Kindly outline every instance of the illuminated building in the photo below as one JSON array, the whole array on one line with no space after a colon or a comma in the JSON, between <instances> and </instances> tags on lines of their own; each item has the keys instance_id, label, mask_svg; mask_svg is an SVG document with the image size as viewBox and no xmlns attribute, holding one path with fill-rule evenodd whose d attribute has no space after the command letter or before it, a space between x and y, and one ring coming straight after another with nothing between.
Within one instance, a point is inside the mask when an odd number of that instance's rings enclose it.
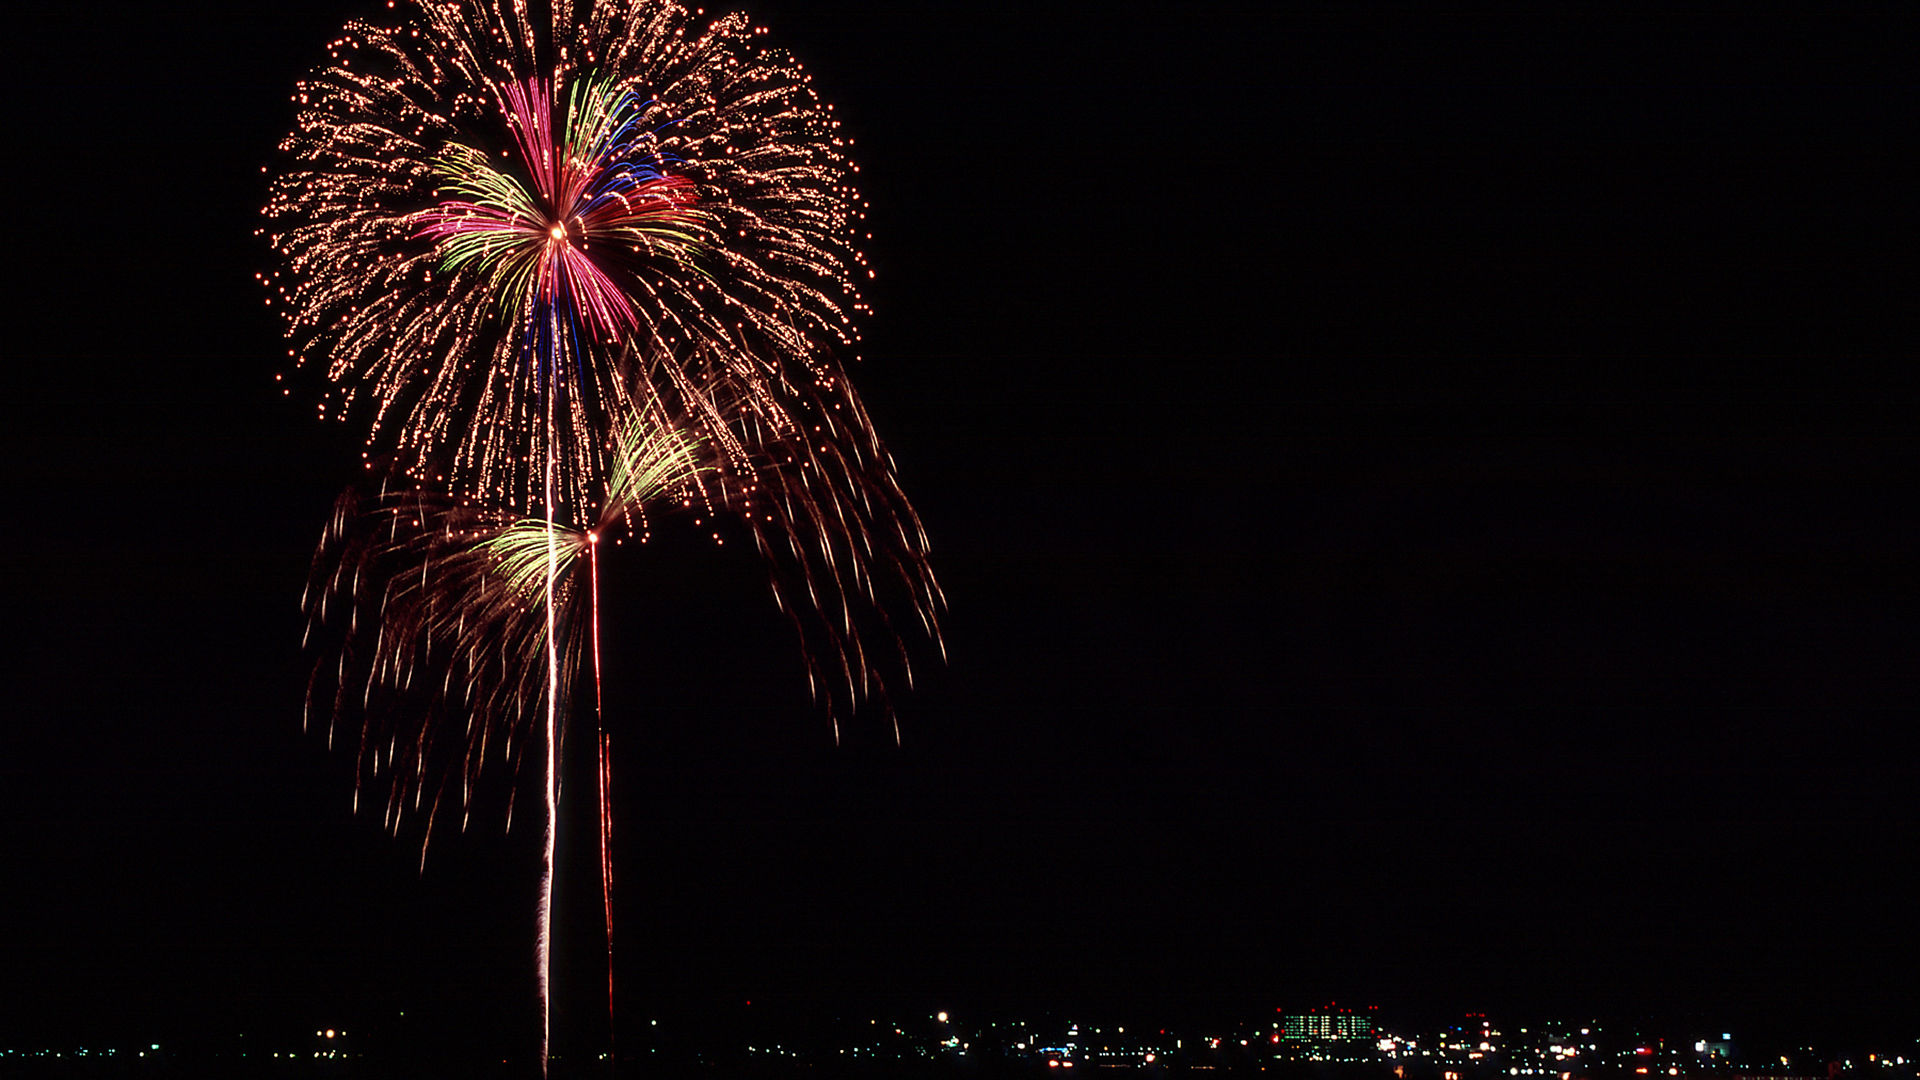
<instances>
[{"instance_id":1,"label":"illuminated building","mask_svg":"<svg viewBox=\"0 0 1920 1080\"><path fill-rule=\"evenodd\" d=\"M1306 1013L1283 1015L1279 1032L1281 1040L1296 1042L1371 1042L1374 1038L1374 1025L1371 1015L1339 1008L1335 1002L1324 1007L1313 1009Z\"/></svg>"}]
</instances>

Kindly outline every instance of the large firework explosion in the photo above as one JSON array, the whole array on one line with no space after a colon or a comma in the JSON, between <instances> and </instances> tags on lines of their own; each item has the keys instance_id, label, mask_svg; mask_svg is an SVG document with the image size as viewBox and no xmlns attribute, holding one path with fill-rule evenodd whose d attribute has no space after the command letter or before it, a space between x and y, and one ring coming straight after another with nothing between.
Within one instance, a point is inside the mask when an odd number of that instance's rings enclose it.
<instances>
[{"instance_id":1,"label":"large firework explosion","mask_svg":"<svg viewBox=\"0 0 1920 1080\"><path fill-rule=\"evenodd\" d=\"M862 462L881 453L837 359L855 341L863 258L853 246L863 213L838 125L800 67L736 14L700 30L676 3L552 4L553 28L537 33L523 4L432 3L392 27L356 21L329 47L335 62L299 85L297 126L281 146L290 159L265 208L272 244L286 266L272 281L273 300L284 305L295 362L320 368L336 390L317 405L323 416L367 415L370 443L391 448L409 470L513 505L532 501L540 491L539 447L547 405L556 410L562 516L578 517L597 500L607 419L624 408L623 353L709 362L758 397L759 416L781 438L821 428L812 453Z\"/></svg>"},{"instance_id":2,"label":"large firework explosion","mask_svg":"<svg viewBox=\"0 0 1920 1080\"><path fill-rule=\"evenodd\" d=\"M861 700L887 701L886 665L911 675L887 610L905 604L936 643L939 600L920 527L841 364L858 340L861 207L840 127L800 66L737 14L701 24L672 0L553 1L538 21L523 0L437 0L383 23L355 21L328 47L333 61L296 88L297 119L263 214L282 267L266 284L285 315L294 366L324 375L320 416L365 423L371 487L344 495L318 551L307 607L316 624L348 611L345 645L333 667L329 732L356 695L363 714L359 776L388 775L387 820L424 805L429 826L456 778L463 812L494 744L513 772L536 730L544 755L546 841L538 942L544 1061L548 930L561 723L582 654L582 626L598 624L597 585L581 585L581 554L596 580L600 538L614 529L646 539L650 511L677 506L742 524L769 568L776 600L799 628L813 691L835 718ZM372 708L374 692L437 684L407 719Z\"/></svg>"}]
</instances>

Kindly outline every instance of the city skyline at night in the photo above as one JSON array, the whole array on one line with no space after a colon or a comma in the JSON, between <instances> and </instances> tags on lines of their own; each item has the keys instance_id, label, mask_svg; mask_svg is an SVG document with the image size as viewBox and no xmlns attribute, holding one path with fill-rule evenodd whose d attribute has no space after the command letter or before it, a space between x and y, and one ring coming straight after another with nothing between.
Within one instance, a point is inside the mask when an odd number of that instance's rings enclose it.
<instances>
[{"instance_id":1,"label":"city skyline at night","mask_svg":"<svg viewBox=\"0 0 1920 1080\"><path fill-rule=\"evenodd\" d=\"M1165 1072L1310 1070L1311 1075L1391 1076L1398 1080L1490 1080L1494 1078L1686 1077L1752 1080L1840 1080L1904 1080L1920 1074L1920 1037L1891 1031L1843 1040L1808 1038L1804 1031L1720 1030L1710 1019L1562 1017L1456 1012L1450 1019L1417 1021L1373 1005L1298 1004L1208 1015L1188 1011L1179 1022L1138 1009L1125 1019L1099 1010L960 1011L901 1008L836 1009L818 1000L801 1006L739 1001L636 1019L622 1039L627 1068L672 1075L688 1070L802 1075L892 1068L914 1072L961 1069L996 1074L1072 1076L1075 1069ZM203 1066L238 1075L276 1075L271 1070L291 1067L405 1071L437 1058L421 1056L403 1013L360 1023L272 1033L189 1033L187 1037L57 1046L0 1046L0 1063L44 1068L59 1062L155 1069ZM438 1060L486 1071L502 1051L498 1040L447 1033ZM609 1051L577 1046L557 1048L553 1065L564 1076L612 1065Z\"/></svg>"}]
</instances>

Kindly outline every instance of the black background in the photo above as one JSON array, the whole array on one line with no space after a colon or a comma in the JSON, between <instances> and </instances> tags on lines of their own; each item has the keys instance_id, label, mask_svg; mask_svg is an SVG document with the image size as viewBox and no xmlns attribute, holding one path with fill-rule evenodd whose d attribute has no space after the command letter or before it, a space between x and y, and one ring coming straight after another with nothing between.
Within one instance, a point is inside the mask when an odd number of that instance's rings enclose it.
<instances>
[{"instance_id":1,"label":"black background","mask_svg":"<svg viewBox=\"0 0 1920 1080\"><path fill-rule=\"evenodd\" d=\"M933 537L952 652L903 703L903 745L878 718L855 718L837 748L753 564L686 542L616 566L607 629L616 760L620 978L633 1016L678 1002L942 1003L1218 1012L1350 998L1421 1016L1475 1009L1655 1012L1837 1038L1912 1027L1916 536L1914 91L1895 23L1876 19L1565 16L1369 7L782 4L752 9L806 62L858 141L879 273L859 383ZM269 260L253 229L292 87L354 7L190 4L35 7L7 27L6 538L6 721L0 725L0 1032L14 1038L367 1025L411 1008L423 1032L529 1026L536 829L487 818L429 853L349 809L351 762L301 730L300 584L331 495L358 459L358 436L276 391L280 334L252 278ZM556 964L560 1037L591 1042L602 972L586 771L569 777Z\"/></svg>"}]
</instances>

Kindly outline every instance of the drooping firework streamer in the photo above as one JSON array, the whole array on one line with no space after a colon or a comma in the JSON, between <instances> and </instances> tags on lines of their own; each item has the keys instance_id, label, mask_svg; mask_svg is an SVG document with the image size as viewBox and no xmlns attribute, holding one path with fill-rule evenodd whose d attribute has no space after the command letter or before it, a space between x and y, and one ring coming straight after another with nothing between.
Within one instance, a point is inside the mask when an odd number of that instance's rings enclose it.
<instances>
[{"instance_id":1,"label":"drooping firework streamer","mask_svg":"<svg viewBox=\"0 0 1920 1080\"><path fill-rule=\"evenodd\" d=\"M594 526L585 529L522 517L393 476L373 491L344 492L316 555L306 603L312 633L346 622L340 663L319 666L309 705L317 704L323 674L331 677L333 699L328 731L354 699L365 713L357 775L362 783L389 774L386 819L397 829L402 812L427 800L422 859L450 779L457 776L463 829L485 764L500 757L516 773L522 760L513 750L522 723L540 716L543 810L541 903L536 912L536 958L548 957L559 735L555 702L569 699L584 654L592 660L596 702L600 699L598 552L600 537L631 522L701 499L703 477L718 470L703 442L657 424L658 417L635 417L616 443L607 499ZM611 1009L610 775L605 736L599 734L603 897L607 921ZM418 674L442 676L413 697L418 709L375 707L374 696L406 695ZM436 746L449 718L466 714L465 744ZM356 643L371 637L370 651L348 666Z\"/></svg>"},{"instance_id":2,"label":"drooping firework streamer","mask_svg":"<svg viewBox=\"0 0 1920 1080\"><path fill-rule=\"evenodd\" d=\"M833 577L807 578L817 570L801 559L809 518L785 516L805 475L775 460L779 447L761 447L743 469L714 441L683 435L686 408L661 396L627 423L614 443L608 492L596 518L585 529L526 518L397 474L344 492L316 554L306 602L312 636L333 632L340 645L316 666L309 710L326 715L329 737L349 714L362 713L357 786L377 791L385 778L385 818L396 831L408 810L423 812L422 859L441 809L457 809L464 830L487 770L503 767L509 778L522 770L534 720L548 696L543 658L551 639L559 656L557 700L569 700L582 662L592 662L596 716L601 714L598 561L610 538L647 539L655 529L676 519L753 521L778 596L815 597L850 609L852 597L835 598ZM610 734L600 733L602 897L608 948L609 1008L612 994ZM735 435L751 426L715 385L705 406L735 417ZM557 537L553 607L542 604L551 534ZM807 644L821 648L809 633L808 608L787 605ZM515 785L506 785L509 822Z\"/></svg>"},{"instance_id":3,"label":"drooping firework streamer","mask_svg":"<svg viewBox=\"0 0 1920 1080\"><path fill-rule=\"evenodd\" d=\"M861 208L840 126L798 65L737 14L703 25L672 0L553 0L540 27L524 0L435 0L384 23L353 21L329 47L333 61L297 86L297 118L264 213L281 269L265 282L286 316L294 365L325 376L319 414L366 425L368 469L390 462L389 489L447 501L448 513L541 521L543 626L527 626L488 606L471 559L444 551L419 563L420 587L371 598L350 588L377 628L362 707L375 686L406 686L444 660L466 664L461 701L442 695L419 724L411 750L362 734L362 761L394 770L388 818L397 822L407 790L418 804L437 727L464 712L468 731L463 806L490 730L504 746L541 703L548 756L557 756L569 683L567 554L613 505L623 423L646 415L710 449L715 476L697 481L698 523L722 515L745 527L769 567L776 599L800 631L811 685L834 719L860 699L888 702L888 681L865 638L880 633L910 679L888 611L905 604L937 643L940 596L926 561L926 540L840 363L858 340ZM459 641L465 616L489 611L502 660L384 643L440 619L408 607L430 596L437 605L478 605L420 641ZM351 564L353 513L341 510L315 566ZM547 824L554 822L558 760L545 766ZM322 588L317 619L343 587ZM545 667L539 681L506 657ZM543 930L538 978L547 979ZM350 683L343 651L337 683Z\"/></svg>"}]
</instances>

